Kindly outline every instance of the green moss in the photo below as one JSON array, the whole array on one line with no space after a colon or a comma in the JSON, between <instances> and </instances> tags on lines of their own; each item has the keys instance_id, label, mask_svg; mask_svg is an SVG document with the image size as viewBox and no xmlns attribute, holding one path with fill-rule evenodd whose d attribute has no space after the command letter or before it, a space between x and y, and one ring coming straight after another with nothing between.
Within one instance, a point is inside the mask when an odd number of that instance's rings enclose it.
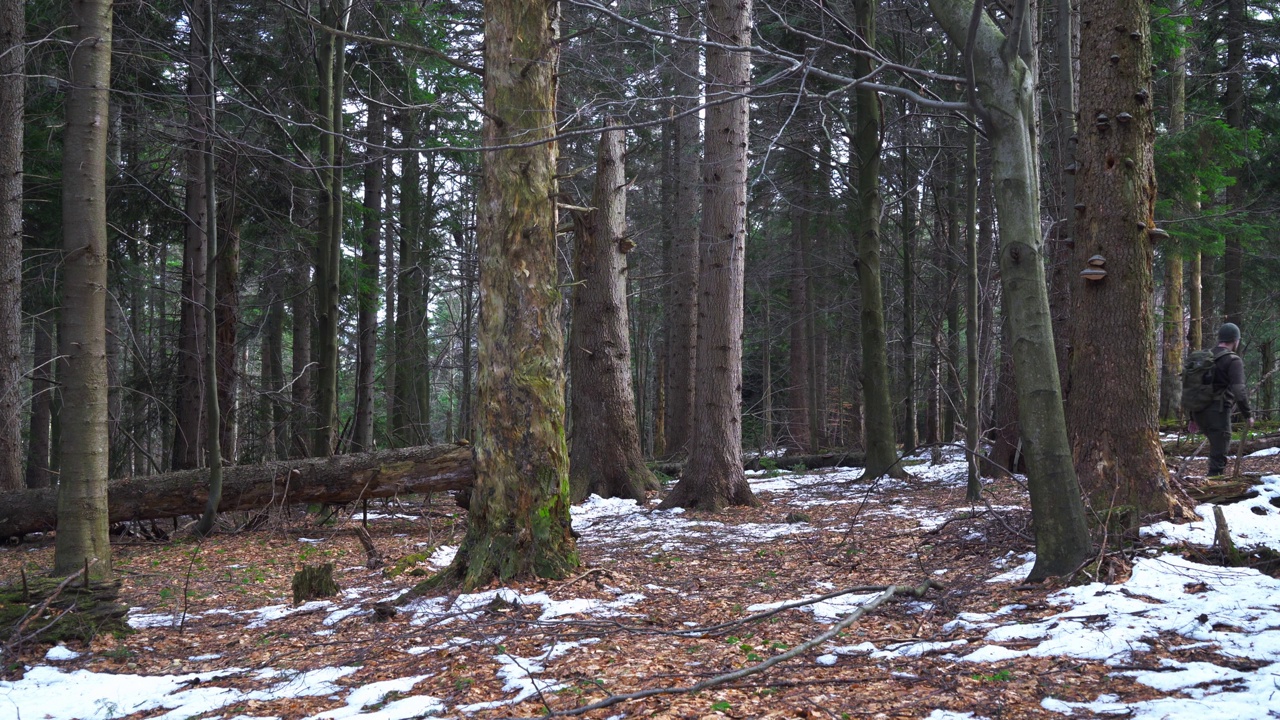
<instances>
[{"instance_id":1,"label":"green moss","mask_svg":"<svg viewBox=\"0 0 1280 720\"><path fill-rule=\"evenodd\" d=\"M384 575L389 578L393 578L410 571L420 564L428 561L432 556L437 548L431 547L424 551L410 554L400 559L393 565L384 571Z\"/></svg>"}]
</instances>

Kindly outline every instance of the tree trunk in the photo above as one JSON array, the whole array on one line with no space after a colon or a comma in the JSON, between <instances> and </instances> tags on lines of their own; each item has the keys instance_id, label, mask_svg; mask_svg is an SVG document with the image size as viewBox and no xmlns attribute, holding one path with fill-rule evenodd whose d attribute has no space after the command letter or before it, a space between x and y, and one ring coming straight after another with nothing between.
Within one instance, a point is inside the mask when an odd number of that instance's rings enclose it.
<instances>
[{"instance_id":1,"label":"tree trunk","mask_svg":"<svg viewBox=\"0 0 1280 720\"><path fill-rule=\"evenodd\" d=\"M1076 230L1075 221L1077 151L1077 90L1075 70L1078 56L1078 36L1079 18L1074 0L1054 0L1055 17L1053 50L1057 75L1054 119L1057 180L1060 191L1053 200L1052 211L1057 218L1049 250L1050 298L1058 370L1064 389L1069 385L1069 374L1072 292L1080 270L1073 262L1073 247Z\"/></svg>"},{"instance_id":2,"label":"tree trunk","mask_svg":"<svg viewBox=\"0 0 1280 720\"><path fill-rule=\"evenodd\" d=\"M262 399L261 415L265 430L262 441L262 457L266 460L282 459L288 457L287 431L287 409L283 400L285 385L283 362L284 303L280 293L273 283L264 283L266 314L262 331L261 356L262 377L260 390ZM280 273L277 268L273 274Z\"/></svg>"},{"instance_id":3,"label":"tree trunk","mask_svg":"<svg viewBox=\"0 0 1280 720\"><path fill-rule=\"evenodd\" d=\"M1261 343L1262 366L1262 379L1260 391L1260 399L1261 411L1258 417L1263 420L1271 420L1274 416L1274 373L1276 366L1274 347L1275 343L1274 339L1268 338Z\"/></svg>"},{"instance_id":4,"label":"tree trunk","mask_svg":"<svg viewBox=\"0 0 1280 720\"><path fill-rule=\"evenodd\" d=\"M315 373L311 361L311 341L313 322L313 289L310 276L310 262L297 262L293 274L291 308L291 398L293 409L289 431L292 438L290 453L293 458L312 457L311 439L314 422L312 411L312 379Z\"/></svg>"},{"instance_id":5,"label":"tree trunk","mask_svg":"<svg viewBox=\"0 0 1280 720\"><path fill-rule=\"evenodd\" d=\"M367 104L366 150L364 176L361 251L357 288L358 316L357 320L358 350L356 377L355 424L351 448L353 452L368 452L374 448L373 427L374 385L377 342L377 321L383 184L383 165L379 148L384 142L382 107L371 99Z\"/></svg>"},{"instance_id":6,"label":"tree trunk","mask_svg":"<svg viewBox=\"0 0 1280 720\"><path fill-rule=\"evenodd\" d=\"M59 376L63 397L61 451L54 575L69 575L96 558L90 574L98 578L111 576L111 560L107 516L108 438L105 314L107 278L106 161L108 100L112 38L112 9L110 0L75 0L69 8L74 52L71 58L63 147L63 283L61 325L58 335L62 367Z\"/></svg>"},{"instance_id":7,"label":"tree trunk","mask_svg":"<svg viewBox=\"0 0 1280 720\"><path fill-rule=\"evenodd\" d=\"M339 348L338 329L339 325L343 216L343 105L345 101L346 57L346 41L334 33L325 38L321 61L321 85L319 97L321 163L321 212L317 242L316 284L317 288L317 313L316 424L313 451L321 457L335 453L339 427L338 402ZM350 15L350 0L328 0L325 15L326 24L346 30Z\"/></svg>"},{"instance_id":8,"label":"tree trunk","mask_svg":"<svg viewBox=\"0 0 1280 720\"><path fill-rule=\"evenodd\" d=\"M206 337L204 299L207 280L207 205L206 138L209 132L206 99L210 92L203 69L206 53L207 0L194 0L189 17L188 71L186 96L187 116L185 163L185 230L182 270L181 311L178 345L178 383L171 465L176 471L202 466L205 432L205 377Z\"/></svg>"},{"instance_id":9,"label":"tree trunk","mask_svg":"<svg viewBox=\"0 0 1280 720\"><path fill-rule=\"evenodd\" d=\"M18 389L21 385L23 363L21 356L22 335L21 304L24 94L25 74L25 3L21 0L0 1L0 490L17 490L23 486L21 418L23 402Z\"/></svg>"},{"instance_id":10,"label":"tree trunk","mask_svg":"<svg viewBox=\"0 0 1280 720\"><path fill-rule=\"evenodd\" d=\"M1154 228L1155 174L1153 159L1154 123L1151 103L1137 98L1133 89L1151 86L1151 51L1147 4L1133 0L1098 0L1090 6L1091 21L1081 27L1081 115L1087 123L1080 134L1077 191L1078 212L1074 264L1081 269L1102 261L1106 276L1098 280L1079 279L1072 294L1072 371L1067 413L1079 480L1097 514L1117 506L1127 508L1126 521L1134 528L1153 514L1164 515L1176 508L1158 435L1157 418L1159 408L1154 319L1150 303L1153 295L1153 246L1147 231Z\"/></svg>"},{"instance_id":11,"label":"tree trunk","mask_svg":"<svg viewBox=\"0 0 1280 720\"><path fill-rule=\"evenodd\" d=\"M747 482L740 461L742 431L741 402L749 105L745 94L750 84L750 55L726 49L751 43L751 0L708 0L705 18L709 43L706 53L707 97L716 101L705 109L707 129L702 169L704 203L699 235L699 261L694 418L693 436L686 473L661 505L665 508L678 507L718 510L728 505L758 505Z\"/></svg>"},{"instance_id":12,"label":"tree trunk","mask_svg":"<svg viewBox=\"0 0 1280 720\"><path fill-rule=\"evenodd\" d=\"M491 0L484 4L484 105L483 146L495 149L482 154L481 184L477 207L477 244L480 272L480 316L475 456L476 476L466 534L453 564L441 574L441 580L460 580L463 588L472 589L491 582L533 577L561 578L579 564L569 518L568 456L564 433L564 345L556 252L556 74L558 62L558 5L526 0Z\"/></svg>"},{"instance_id":13,"label":"tree trunk","mask_svg":"<svg viewBox=\"0 0 1280 720\"><path fill-rule=\"evenodd\" d=\"M862 385L866 413L865 424L867 462L866 475L872 477L888 474L898 478L905 474L898 460L890 392L880 258L881 247L880 218L882 201L880 191L880 156L882 151L881 102L877 90L859 86L856 92L856 127L853 140L855 169L850 175L856 177L855 227L857 234L859 288L861 293ZM876 5L874 0L855 0L854 11L858 34L871 46L876 32ZM870 57L859 55L853 60L855 76L869 75L873 69Z\"/></svg>"},{"instance_id":14,"label":"tree trunk","mask_svg":"<svg viewBox=\"0 0 1280 720\"><path fill-rule=\"evenodd\" d=\"M1045 278L1039 211L1037 152L1032 110L1035 81L1023 56L1030 52L1029 9L1025 0L1017 3L1013 14L1025 24L1006 37L985 14L970 28L974 4L966 0L930 0L930 7L955 45L966 46L972 28L972 64L985 114L984 122L993 150L993 180L1002 241L1000 265L1005 307L1008 312L1018 393L1020 427L1025 448L1038 559L1029 577L1034 579L1073 572L1092 550L1068 439L1055 354Z\"/></svg>"},{"instance_id":15,"label":"tree trunk","mask_svg":"<svg viewBox=\"0 0 1280 720\"><path fill-rule=\"evenodd\" d=\"M978 318L979 310L978 235L977 216L978 194L977 141L977 128L971 125L967 134L966 179L966 270L965 275L966 327L965 434L968 468L966 499L972 502L980 501L982 493L979 458L981 449L979 355L978 338L980 330Z\"/></svg>"},{"instance_id":16,"label":"tree trunk","mask_svg":"<svg viewBox=\"0 0 1280 720\"><path fill-rule=\"evenodd\" d=\"M241 360L243 348L239 345L238 332L242 320L240 308L240 220L236 198L232 197L223 207L219 230L216 277L213 282L217 290L217 350L215 354L217 361L218 394L220 414L219 437L223 463L235 464L239 455L239 389L241 378Z\"/></svg>"},{"instance_id":17,"label":"tree trunk","mask_svg":"<svg viewBox=\"0 0 1280 720\"><path fill-rule=\"evenodd\" d=\"M274 506L314 503L339 504L374 499L465 489L471 487L474 475L471 449L465 446L443 445L331 457L228 467L224 470L221 512L259 510ZM207 504L209 482L207 468L119 480L103 485L110 508L109 519L104 512L104 523L159 519L200 514ZM57 522L57 491L48 488L0 494L0 538L53 530Z\"/></svg>"},{"instance_id":18,"label":"tree trunk","mask_svg":"<svg viewBox=\"0 0 1280 720\"><path fill-rule=\"evenodd\" d=\"M214 82L214 7L211 1L207 6L205 74L205 82L210 91L206 97L206 116L209 128L204 149L206 156L206 235L208 239L207 278L204 306L207 335L206 356L204 360L206 372L206 439L208 475L208 495L204 510L195 528L196 536L207 537L212 533L218 514L223 487L222 389L219 345L222 333L218 317L219 302L218 298L220 261L218 249L220 238L217 196L215 140L216 130L216 98Z\"/></svg>"},{"instance_id":19,"label":"tree trunk","mask_svg":"<svg viewBox=\"0 0 1280 720\"><path fill-rule=\"evenodd\" d=\"M799 452L809 452L813 446L813 435L810 420L811 385L812 381L810 370L811 337L810 333L812 304L809 295L810 288L807 233L807 210L800 200L793 200L794 204L790 212L791 230L791 267L788 279L788 297L790 328L788 403L788 429L786 446Z\"/></svg>"},{"instance_id":20,"label":"tree trunk","mask_svg":"<svg viewBox=\"0 0 1280 720\"><path fill-rule=\"evenodd\" d=\"M664 457L685 457L688 452L693 426L697 336L699 238L698 221L700 203L697 179L699 175L698 149L701 143L699 114L695 111L700 95L699 67L701 56L699 47L693 43L679 43L677 47L673 111L678 116L674 124L673 159L676 186L672 220L673 232L670 243L665 325L666 329L664 448ZM680 5L678 9L677 33L688 38L698 34L698 3Z\"/></svg>"},{"instance_id":21,"label":"tree trunk","mask_svg":"<svg viewBox=\"0 0 1280 720\"><path fill-rule=\"evenodd\" d=\"M592 211L573 213L577 243L574 278L577 284L572 297L573 320L570 344L571 412L573 428L570 450L570 484L572 501L579 502L591 494L644 500L646 491L660 489L656 479L643 462L631 376L631 356L627 294L627 253L635 244L627 234L624 131L606 128L601 137Z\"/></svg>"},{"instance_id":22,"label":"tree trunk","mask_svg":"<svg viewBox=\"0 0 1280 720\"><path fill-rule=\"evenodd\" d=\"M52 309L39 312L33 324L32 404L29 425L26 482L26 488L47 488L53 483L53 476L50 470L51 444L51 422L54 395L57 391L53 379L54 357L53 349L56 326Z\"/></svg>"},{"instance_id":23,"label":"tree trunk","mask_svg":"<svg viewBox=\"0 0 1280 720\"><path fill-rule=\"evenodd\" d=\"M915 332L916 319L915 314L915 260L918 230L918 175L908 149L901 150L902 158L902 181L905 192L902 198L901 224L902 250L902 294L903 310L902 333L904 410L902 432L902 450L904 455L913 453L918 443L917 426L917 402Z\"/></svg>"},{"instance_id":24,"label":"tree trunk","mask_svg":"<svg viewBox=\"0 0 1280 720\"><path fill-rule=\"evenodd\" d=\"M1246 63L1245 52L1246 47L1245 26L1248 19L1247 0L1227 0L1225 21L1227 58L1225 95L1223 99L1225 120L1231 128L1243 134L1246 130L1244 115L1246 99L1244 88L1244 74L1250 71ZM1223 259L1224 296L1223 301L1224 321L1243 326L1243 249L1240 232L1226 232ZM1229 211L1244 213L1243 222L1248 222L1247 197L1247 182L1243 168L1233 167L1227 173L1237 181L1227 186L1226 192Z\"/></svg>"}]
</instances>

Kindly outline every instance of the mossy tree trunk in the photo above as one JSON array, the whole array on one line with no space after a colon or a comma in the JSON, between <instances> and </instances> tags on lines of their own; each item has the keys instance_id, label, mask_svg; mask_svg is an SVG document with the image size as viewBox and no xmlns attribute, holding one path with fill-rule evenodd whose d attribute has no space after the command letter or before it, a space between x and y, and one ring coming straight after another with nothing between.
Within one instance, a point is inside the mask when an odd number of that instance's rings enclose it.
<instances>
[{"instance_id":1,"label":"mossy tree trunk","mask_svg":"<svg viewBox=\"0 0 1280 720\"><path fill-rule=\"evenodd\" d=\"M993 183L1001 237L1000 267L1018 394L1020 428L1027 464L1037 555L1031 578L1071 573L1091 553L1091 543L1068 439L1049 308L1039 210L1040 199L1033 108L1035 80L1024 57L1031 53L1029 2L1018 1L1012 15L1022 21L1006 34L984 13L971 28L974 5L970 0L929 0L932 11L954 44L971 48L971 65L985 116L984 123L993 153Z\"/></svg>"},{"instance_id":2,"label":"mossy tree trunk","mask_svg":"<svg viewBox=\"0 0 1280 720\"><path fill-rule=\"evenodd\" d=\"M480 313L475 446L476 480L471 500L467 532L453 565L442 574L442 580L460 580L464 588L525 577L562 577L579 563L570 529L568 459L564 430L563 330L561 326L556 255L556 172L555 115L558 24L558 5L537 0L488 0L484 5L485 48L484 127L481 188L477 207L477 242L480 282Z\"/></svg>"},{"instance_id":3,"label":"mossy tree trunk","mask_svg":"<svg viewBox=\"0 0 1280 720\"><path fill-rule=\"evenodd\" d=\"M1097 514L1117 505L1133 509L1126 522L1136 524L1149 515L1165 515L1178 506L1170 488L1157 428L1159 401L1154 316L1152 310L1154 248L1147 231L1154 228L1155 186L1153 102L1140 92L1151 86L1151 50L1147 3L1131 0L1097 0L1089 6L1090 21L1081 29L1080 111L1082 119L1078 155L1075 266L1084 269L1095 255L1104 257L1106 276L1099 280L1077 279L1072 295L1071 381L1066 407L1078 477Z\"/></svg>"},{"instance_id":4,"label":"mossy tree trunk","mask_svg":"<svg viewBox=\"0 0 1280 720\"><path fill-rule=\"evenodd\" d=\"M750 58L747 52L729 49L751 43L752 7L750 0L708 0L705 17L709 46L706 52L707 97L714 102L705 111L707 128L702 168L704 202L700 228L696 365L693 439L684 475L661 506L718 510L728 505L754 505L758 503L746 480L740 460L742 430L741 403L749 106L745 96L750 84Z\"/></svg>"},{"instance_id":5,"label":"mossy tree trunk","mask_svg":"<svg viewBox=\"0 0 1280 720\"><path fill-rule=\"evenodd\" d=\"M105 329L107 276L106 172L107 125L112 37L112 9L110 0L75 0L69 5L73 52L71 60L63 146L63 284L59 352L63 363L59 374L63 401L58 517L54 574L69 576L96 558L90 573L97 578L112 574L107 515L108 443L108 396Z\"/></svg>"},{"instance_id":6,"label":"mossy tree trunk","mask_svg":"<svg viewBox=\"0 0 1280 720\"><path fill-rule=\"evenodd\" d=\"M574 263L576 287L572 299L572 332L570 341L571 407L573 426L570 462L571 497L576 503L591 494L644 500L646 491L660 487L654 475L643 463L631 377L631 353L627 299L627 253L635 245L626 232L626 187L624 160L624 130L608 129L601 135L592 210L573 213L577 245Z\"/></svg>"},{"instance_id":7,"label":"mossy tree trunk","mask_svg":"<svg viewBox=\"0 0 1280 720\"><path fill-rule=\"evenodd\" d=\"M858 278L861 297L862 387L865 406L866 475L872 477L888 474L897 478L905 475L898 458L890 393L884 306L881 277L881 243L880 220L882 200L880 192L880 159L883 141L881 124L882 110L880 97L875 89L860 87L856 92L856 125L853 138L854 152L852 173L856 178L854 225L857 234ZM858 34L873 48L876 29L875 0L857 0L853 6ZM858 76L869 75L873 69L870 57L859 55L854 58L854 73Z\"/></svg>"}]
</instances>

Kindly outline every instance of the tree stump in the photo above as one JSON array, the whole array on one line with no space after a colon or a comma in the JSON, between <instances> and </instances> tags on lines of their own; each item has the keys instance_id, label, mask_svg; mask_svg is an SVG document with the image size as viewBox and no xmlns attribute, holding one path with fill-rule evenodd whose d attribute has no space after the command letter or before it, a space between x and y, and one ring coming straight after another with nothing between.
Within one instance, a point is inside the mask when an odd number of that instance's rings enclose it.
<instances>
[{"instance_id":1,"label":"tree stump","mask_svg":"<svg viewBox=\"0 0 1280 720\"><path fill-rule=\"evenodd\" d=\"M339 588L333 578L334 563L326 563L322 565L305 566L294 575L292 580L293 602L296 605L308 600L326 597L332 597L338 593Z\"/></svg>"}]
</instances>

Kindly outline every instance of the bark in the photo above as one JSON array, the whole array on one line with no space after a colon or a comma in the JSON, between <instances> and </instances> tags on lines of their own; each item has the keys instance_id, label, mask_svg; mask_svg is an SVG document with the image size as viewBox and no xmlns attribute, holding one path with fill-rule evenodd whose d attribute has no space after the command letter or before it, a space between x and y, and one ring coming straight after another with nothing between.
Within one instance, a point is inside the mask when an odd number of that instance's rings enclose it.
<instances>
[{"instance_id":1,"label":"bark","mask_svg":"<svg viewBox=\"0 0 1280 720\"><path fill-rule=\"evenodd\" d=\"M1153 158L1154 126L1152 103L1137 98L1133 89L1151 86L1151 51L1147 5L1133 0L1099 0L1090 6L1091 23L1082 24L1080 88L1082 125L1078 152L1076 240L1073 265L1083 269L1100 254L1107 275L1100 280L1078 279L1072 295L1071 389L1067 401L1067 415L1080 482L1096 513L1107 514L1109 508L1125 508L1125 521L1136 527L1152 515L1165 515L1180 507L1171 490L1158 435L1157 418L1159 407L1154 318L1152 310L1154 249L1147 230L1154 227L1155 173Z\"/></svg>"},{"instance_id":2,"label":"bark","mask_svg":"<svg viewBox=\"0 0 1280 720\"><path fill-rule=\"evenodd\" d=\"M471 449L465 446L441 445L350 455L227 467L224 471L221 512L259 510L273 506L316 503L338 504L370 499L466 489L472 485L474 475ZM106 488L111 514L103 519L112 523L196 515L204 510L208 496L208 469L199 469L112 481ZM57 526L57 491L48 488L0 494L0 538L51 530Z\"/></svg>"},{"instance_id":3,"label":"bark","mask_svg":"<svg viewBox=\"0 0 1280 720\"><path fill-rule=\"evenodd\" d=\"M262 374L261 385L261 416L266 429L263 435L262 457L267 460L288 458L287 429L287 409L283 400L285 385L283 366L284 303L279 291L272 282L264 283L266 315L262 332L261 359Z\"/></svg>"},{"instance_id":4,"label":"bark","mask_svg":"<svg viewBox=\"0 0 1280 720\"><path fill-rule=\"evenodd\" d=\"M303 458L312 456L311 440L314 421L312 414L312 380L315 374L311 359L311 341L313 322L313 289L310 280L310 263L298 262L293 273L291 309L291 398L293 410L290 428L292 439L290 450L291 457Z\"/></svg>"},{"instance_id":5,"label":"bark","mask_svg":"<svg viewBox=\"0 0 1280 720\"><path fill-rule=\"evenodd\" d=\"M902 181L905 193L902 199L901 224L902 244L902 296L903 308L902 339L904 392L904 408L902 440L903 454L913 453L918 443L917 426L917 400L915 334L915 260L918 230L918 174L911 159L910 152L904 148L902 152Z\"/></svg>"},{"instance_id":6,"label":"bark","mask_svg":"<svg viewBox=\"0 0 1280 720\"><path fill-rule=\"evenodd\" d=\"M317 288L317 356L315 397L317 414L313 451L321 457L335 452L339 429L338 407L339 342L338 338L343 217L343 104L345 100L346 61L345 40L331 33L325 40L321 60L321 86L319 96L321 167L321 209L317 246L316 282ZM350 0L328 0L325 12L326 24L345 31L350 17Z\"/></svg>"},{"instance_id":7,"label":"bark","mask_svg":"<svg viewBox=\"0 0 1280 720\"><path fill-rule=\"evenodd\" d=\"M207 159L205 143L209 130L206 99L210 91L203 69L206 52L207 0L195 0L191 7L188 52L187 103L187 146L185 150L185 227L182 272L181 311L178 344L178 388L175 403L175 426L171 459L171 468L179 470L202 466L205 430L205 396L206 319L203 305L207 280Z\"/></svg>"},{"instance_id":8,"label":"bark","mask_svg":"<svg viewBox=\"0 0 1280 720\"><path fill-rule=\"evenodd\" d=\"M1200 331L1202 342L1192 346L1198 349L1216 343L1216 335L1218 328L1222 321L1222 316L1217 305L1216 293L1217 283L1217 274L1215 268L1216 259L1213 255L1201 253L1199 266L1200 292Z\"/></svg>"},{"instance_id":9,"label":"bark","mask_svg":"<svg viewBox=\"0 0 1280 720\"><path fill-rule=\"evenodd\" d=\"M985 14L977 17L970 58L985 116L983 121L992 146L995 199L1001 234L1000 268L1004 294L1004 306L1008 312L1019 403L1019 419L1028 465L1028 478L1038 558L1029 577L1034 579L1073 572L1092 550L1065 423L1048 302L1040 224L1036 140L1032 110L1035 80L1023 58L1029 51L1029 36L1023 26L1007 38ZM965 0L930 0L930 7L955 45L967 46L974 4ZM1013 14L1029 24L1027 3L1019 2Z\"/></svg>"},{"instance_id":10,"label":"bark","mask_svg":"<svg viewBox=\"0 0 1280 720\"><path fill-rule=\"evenodd\" d=\"M475 443L476 475L466 533L453 564L441 574L440 581L458 580L469 590L490 582L532 577L562 578L579 563L570 525L568 459L564 430L564 345L556 252L556 73L558 62L558 5L524 0L493 0L484 4L485 56L483 145L494 149L483 154L477 213L480 314Z\"/></svg>"},{"instance_id":11,"label":"bark","mask_svg":"<svg viewBox=\"0 0 1280 720\"><path fill-rule=\"evenodd\" d=\"M1226 90L1223 100L1225 119L1230 127L1243 133L1246 129L1244 117L1245 96L1244 89L1244 74L1249 71L1245 57L1245 24L1247 20L1247 0L1226 0L1226 45L1227 49ZM1226 232L1223 260L1223 277L1224 281L1223 314L1225 321L1243 326L1243 250L1240 232ZM1227 202L1232 212L1246 213L1245 221L1247 222L1246 176L1238 166L1227 171L1237 181L1227 187Z\"/></svg>"},{"instance_id":12,"label":"bark","mask_svg":"<svg viewBox=\"0 0 1280 720\"><path fill-rule=\"evenodd\" d=\"M48 487L52 484L53 476L50 470L51 428L53 401L56 387L53 381L53 356L55 325L53 314L50 309L39 313L33 324L33 358L31 411L29 425L26 482L26 488L39 488Z\"/></svg>"},{"instance_id":13,"label":"bark","mask_svg":"<svg viewBox=\"0 0 1280 720\"><path fill-rule=\"evenodd\" d=\"M880 159L883 143L881 123L881 102L877 90L859 87L856 93L856 126L853 140L856 183L855 226L857 234L859 289L861 294L862 385L865 407L865 428L868 478L888 474L897 478L905 475L897 456L890 391L880 257L881 248L880 219L882 200L879 187ZM874 0L857 0L854 6L855 22L859 36L870 45L876 33L876 8ZM854 73L859 76L870 75L872 68L871 58L860 55L854 59Z\"/></svg>"},{"instance_id":14,"label":"bark","mask_svg":"<svg viewBox=\"0 0 1280 720\"><path fill-rule=\"evenodd\" d=\"M1050 297L1058 371L1065 390L1069 382L1069 364L1071 321L1071 294L1080 268L1074 266L1073 259L1077 156L1077 96L1076 73L1079 19L1073 0L1054 0L1055 18L1053 47L1057 68L1056 101L1054 120L1056 132L1056 164L1060 191L1054 209L1057 219L1052 237L1053 243L1049 249Z\"/></svg>"},{"instance_id":15,"label":"bark","mask_svg":"<svg viewBox=\"0 0 1280 720\"><path fill-rule=\"evenodd\" d=\"M1260 390L1260 403L1261 410L1258 414L1261 420L1270 420L1274 415L1274 372L1276 368L1275 349L1275 339L1268 338L1262 342L1261 347L1262 365L1261 369L1263 374Z\"/></svg>"},{"instance_id":16,"label":"bark","mask_svg":"<svg viewBox=\"0 0 1280 720\"><path fill-rule=\"evenodd\" d=\"M661 506L718 510L728 505L758 505L739 462L741 447L742 342L744 318L744 285L749 107L745 94L750 84L750 59L748 53L731 51L727 48L751 43L751 0L708 0L705 16L708 40L715 44L706 50L707 97L721 101L705 109L707 130L702 167L703 207L699 235L699 263L694 418L693 438L685 474Z\"/></svg>"},{"instance_id":17,"label":"bark","mask_svg":"<svg viewBox=\"0 0 1280 720\"><path fill-rule=\"evenodd\" d=\"M979 457L981 447L979 357L978 339L979 333L979 288L977 207L978 203L977 128L970 126L967 136L966 181L966 268L965 277L966 325L965 434L968 468L966 499L972 502L980 500L982 494Z\"/></svg>"},{"instance_id":18,"label":"bark","mask_svg":"<svg viewBox=\"0 0 1280 720\"><path fill-rule=\"evenodd\" d=\"M1161 405L1160 418L1171 419L1180 416L1181 373L1184 360L1184 339L1194 351L1202 348L1199 330L1200 316L1200 285L1198 252L1192 255L1192 272L1184 290L1184 257L1172 247L1165 247L1164 252L1166 265L1163 328L1163 340L1164 344L1160 401ZM1169 130L1175 136L1185 130L1186 110L1186 62L1183 24L1175 22L1173 30L1175 50L1170 69ZM1190 309L1189 334L1184 333L1184 311Z\"/></svg>"},{"instance_id":19,"label":"bark","mask_svg":"<svg viewBox=\"0 0 1280 720\"><path fill-rule=\"evenodd\" d=\"M576 287L572 300L573 321L570 344L571 414L573 425L570 461L571 498L575 503L586 499L589 494L645 500L646 491L659 489L659 483L643 462L631 376L631 355L627 293L627 253L635 246L626 229L626 184L624 168L624 131L608 129L601 136L592 211L573 213L577 248L574 262Z\"/></svg>"},{"instance_id":20,"label":"bark","mask_svg":"<svg viewBox=\"0 0 1280 720\"><path fill-rule=\"evenodd\" d=\"M21 419L23 400L19 391L22 374L21 348L22 332L21 309L23 166L23 120L25 69L25 3L21 0L0 1L0 490L17 490L23 486Z\"/></svg>"},{"instance_id":21,"label":"bark","mask_svg":"<svg viewBox=\"0 0 1280 720\"><path fill-rule=\"evenodd\" d=\"M383 186L383 165L378 147L384 143L382 108L371 99L367 104L368 124L366 131L366 150L364 180L361 249L357 288L358 317L357 321L358 351L356 377L355 422L352 445L352 452L366 452L373 449L373 413L374 383L377 342L378 281L382 226L381 221Z\"/></svg>"},{"instance_id":22,"label":"bark","mask_svg":"<svg viewBox=\"0 0 1280 720\"><path fill-rule=\"evenodd\" d=\"M107 123L112 37L112 13L110 0L76 0L69 5L73 47L63 143L63 283L61 325L58 333L61 368L59 375L63 398L61 451L54 575L69 575L96 558L91 573L98 578L112 575L107 519L108 437L105 311L107 281L106 170Z\"/></svg>"},{"instance_id":23,"label":"bark","mask_svg":"<svg viewBox=\"0 0 1280 720\"><path fill-rule=\"evenodd\" d=\"M800 200L793 200L791 215L791 267L788 285L788 301L790 313L790 329L788 403L788 429L787 446L799 452L809 452L813 445L813 438L810 409L812 376L810 372L811 334L811 304L808 253L806 210Z\"/></svg>"},{"instance_id":24,"label":"bark","mask_svg":"<svg viewBox=\"0 0 1280 720\"><path fill-rule=\"evenodd\" d=\"M673 159L676 186L672 219L673 233L670 242L666 311L665 410L663 425L665 436L663 441L664 455L668 457L685 457L688 451L692 430L695 373L696 367L699 239L698 221L700 206L698 183L699 161L697 153L701 140L699 116L693 109L698 103L700 91L699 71L700 49L695 43L680 43L677 48L673 111L678 117L674 124ZM677 32L687 38L698 33L697 3L679 7Z\"/></svg>"},{"instance_id":25,"label":"bark","mask_svg":"<svg viewBox=\"0 0 1280 720\"><path fill-rule=\"evenodd\" d=\"M1180 416L1181 373L1183 368L1184 343L1183 330L1184 311L1183 300L1183 258L1172 252L1165 252L1164 300L1162 316L1163 340L1159 401L1159 418L1164 419L1174 419Z\"/></svg>"},{"instance_id":26,"label":"bark","mask_svg":"<svg viewBox=\"0 0 1280 720\"><path fill-rule=\"evenodd\" d=\"M240 306L240 229L235 198L225 206L218 238L217 269L213 285L217 289L216 350L219 409L219 434L221 454L225 463L236 464L239 453L239 389L242 372L241 367L242 348L239 343L238 330L242 320Z\"/></svg>"},{"instance_id":27,"label":"bark","mask_svg":"<svg viewBox=\"0 0 1280 720\"><path fill-rule=\"evenodd\" d=\"M216 131L216 96L214 92L214 9L211 1L207 7L205 77L210 92L206 97L206 116L209 128L204 149L206 156L206 215L208 244L206 293L203 307L206 314L207 354L204 360L206 371L206 439L208 474L208 494L204 510L195 529L196 536L207 537L212 533L218 514L223 487L222 394L219 344L221 332L219 325L218 279L220 262L218 248L220 238L216 183L216 160L214 138Z\"/></svg>"}]
</instances>

